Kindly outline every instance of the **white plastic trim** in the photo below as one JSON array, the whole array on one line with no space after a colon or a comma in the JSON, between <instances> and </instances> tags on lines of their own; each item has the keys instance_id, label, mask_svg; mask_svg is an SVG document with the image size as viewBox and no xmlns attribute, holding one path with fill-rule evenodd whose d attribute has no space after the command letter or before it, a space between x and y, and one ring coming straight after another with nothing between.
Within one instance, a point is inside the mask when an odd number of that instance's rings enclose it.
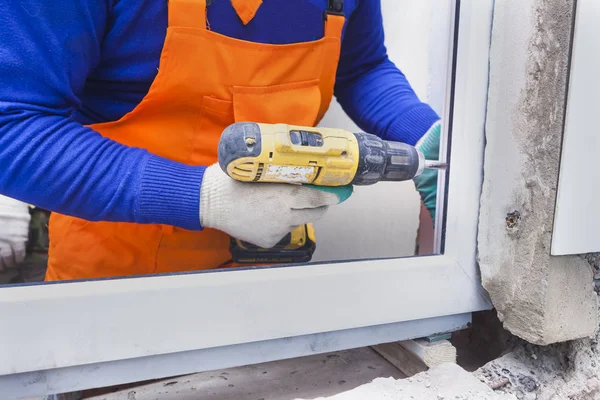
<instances>
[{"instance_id":1,"label":"white plastic trim","mask_svg":"<svg viewBox=\"0 0 600 400\"><path fill-rule=\"evenodd\" d=\"M578 0L576 4L576 12L569 86L556 205L551 251L551 255L568 255L600 252L600 236L596 230L600 221L600 208L597 201L599 192L600 172L597 162L600 151L600 140L598 135L597 108L600 103L600 81L597 76L600 65L600 55L598 51L598 39L600 35L600 2L596 0Z\"/></svg>"}]
</instances>

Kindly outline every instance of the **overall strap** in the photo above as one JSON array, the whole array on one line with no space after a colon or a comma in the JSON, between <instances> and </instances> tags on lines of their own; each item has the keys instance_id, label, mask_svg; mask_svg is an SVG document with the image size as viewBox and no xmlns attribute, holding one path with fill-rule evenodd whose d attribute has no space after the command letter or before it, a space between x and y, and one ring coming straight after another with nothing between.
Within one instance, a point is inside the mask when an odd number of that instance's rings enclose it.
<instances>
[{"instance_id":1,"label":"overall strap","mask_svg":"<svg viewBox=\"0 0 600 400\"><path fill-rule=\"evenodd\" d=\"M343 28L345 23L344 8L344 0L328 0L328 5L324 15L325 21L325 38L332 38L341 39L342 35Z\"/></svg>"},{"instance_id":2,"label":"overall strap","mask_svg":"<svg viewBox=\"0 0 600 400\"><path fill-rule=\"evenodd\" d=\"M168 0L168 23L169 27L175 26L180 27L186 27L202 29L206 29L206 0Z\"/></svg>"}]
</instances>

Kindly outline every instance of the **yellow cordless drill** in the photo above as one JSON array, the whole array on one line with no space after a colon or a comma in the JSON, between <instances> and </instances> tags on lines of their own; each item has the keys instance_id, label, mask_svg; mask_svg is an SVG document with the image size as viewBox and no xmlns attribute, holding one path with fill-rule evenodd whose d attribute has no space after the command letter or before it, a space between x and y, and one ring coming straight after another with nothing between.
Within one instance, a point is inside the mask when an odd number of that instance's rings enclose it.
<instances>
[{"instance_id":1,"label":"yellow cordless drill","mask_svg":"<svg viewBox=\"0 0 600 400\"><path fill-rule=\"evenodd\" d=\"M415 147L399 142L385 141L374 135L366 133L354 133L340 129L305 127L282 124L268 124L241 122L229 126L222 134L218 149L218 157L221 168L233 179L245 182L261 182L303 184L322 186L368 185L383 181L405 181L420 175L425 168L444 169L446 164L435 161L428 161ZM281 240L274 248L266 249L232 238L230 250L234 262L242 264L253 263L263 264L309 262L315 250L315 234L311 224L297 228Z\"/></svg>"}]
</instances>

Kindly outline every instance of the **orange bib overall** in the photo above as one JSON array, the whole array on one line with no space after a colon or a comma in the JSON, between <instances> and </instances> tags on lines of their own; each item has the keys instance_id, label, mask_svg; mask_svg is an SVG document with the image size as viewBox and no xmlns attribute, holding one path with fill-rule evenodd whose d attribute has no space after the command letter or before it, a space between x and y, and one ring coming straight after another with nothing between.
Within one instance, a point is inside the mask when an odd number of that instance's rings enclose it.
<instances>
[{"instance_id":1,"label":"orange bib overall","mask_svg":"<svg viewBox=\"0 0 600 400\"><path fill-rule=\"evenodd\" d=\"M260 44L227 37L206 29L206 0L168 0L168 28L160 60L159 71L146 96L134 110L115 122L97 124L90 126L102 135L125 145L143 148L156 155L190 165L207 166L217 162L217 147L221 132L230 124L241 121L280 123L314 126L321 120L331 101L340 51L342 30L346 19L340 15L328 14L325 22L325 36L318 41L281 45ZM49 227L50 239L49 259L46 280L51 281L137 275L212 269L230 265L229 236L216 230L190 231L170 226L88 221L59 214L52 214ZM235 0L233 4L244 24L250 21L261 2L252 0Z\"/></svg>"}]
</instances>

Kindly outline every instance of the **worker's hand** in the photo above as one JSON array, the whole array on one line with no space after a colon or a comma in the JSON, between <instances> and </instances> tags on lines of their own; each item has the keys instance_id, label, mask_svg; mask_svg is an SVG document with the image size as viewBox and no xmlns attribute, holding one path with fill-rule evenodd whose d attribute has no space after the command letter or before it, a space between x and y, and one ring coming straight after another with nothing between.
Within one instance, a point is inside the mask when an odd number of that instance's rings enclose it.
<instances>
[{"instance_id":1,"label":"worker's hand","mask_svg":"<svg viewBox=\"0 0 600 400\"><path fill-rule=\"evenodd\" d=\"M0 271L18 266L24 260L26 253L26 245L28 237L30 216L28 206L25 204L6 197L0 196Z\"/></svg>"},{"instance_id":2,"label":"worker's hand","mask_svg":"<svg viewBox=\"0 0 600 400\"><path fill-rule=\"evenodd\" d=\"M207 168L203 178L200 195L200 222L204 227L218 229L236 238L264 248L273 247L286 235L299 226L316 221L324 215L329 206L338 204L346 200L352 193L352 186L336 187L322 187L269 183L249 183L236 181L225 174L217 163Z\"/></svg>"},{"instance_id":3,"label":"worker's hand","mask_svg":"<svg viewBox=\"0 0 600 400\"><path fill-rule=\"evenodd\" d=\"M414 178L414 182L424 204L431 214L433 221L435 221L436 211L437 185L437 178L438 170L425 169L422 174ZM439 160L440 134L441 126L438 120L419 141L416 146L418 150L422 152L427 160Z\"/></svg>"},{"instance_id":4,"label":"worker's hand","mask_svg":"<svg viewBox=\"0 0 600 400\"><path fill-rule=\"evenodd\" d=\"M10 268L14 268L24 260L25 254L25 246L23 242L12 237L4 237L4 235L0 235L0 272Z\"/></svg>"}]
</instances>

